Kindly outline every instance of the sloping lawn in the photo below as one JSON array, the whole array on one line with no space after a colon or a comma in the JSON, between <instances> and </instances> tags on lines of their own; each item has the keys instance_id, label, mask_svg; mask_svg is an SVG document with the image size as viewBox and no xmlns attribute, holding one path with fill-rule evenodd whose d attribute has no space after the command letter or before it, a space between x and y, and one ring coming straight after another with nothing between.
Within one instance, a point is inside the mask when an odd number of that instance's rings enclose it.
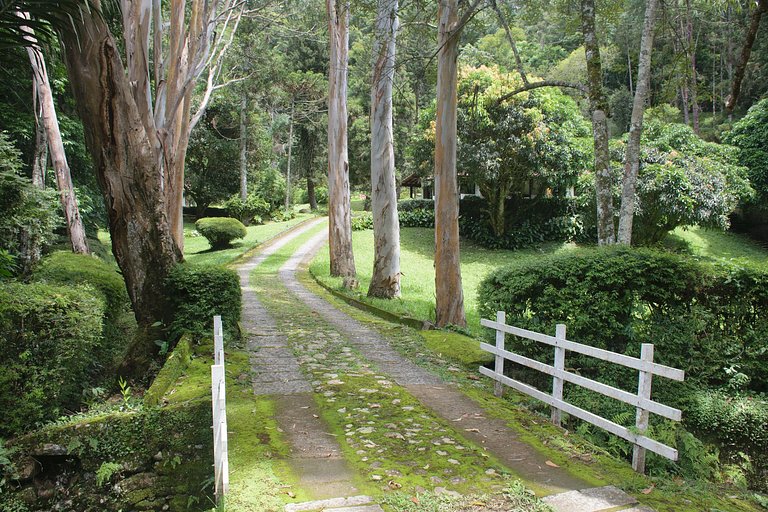
<instances>
[{"instance_id":1,"label":"sloping lawn","mask_svg":"<svg viewBox=\"0 0 768 512\"><path fill-rule=\"evenodd\" d=\"M435 286L434 281L434 230L426 228L402 228L401 233L401 244L402 298L394 300L373 299L366 296L373 268L373 234L371 230L353 232L353 248L360 289L349 293L357 299L397 314L434 321ZM477 311L477 290L484 277L497 268L506 265L520 264L545 255L574 250L578 246L570 243L549 243L537 248L515 251L485 249L463 239L461 248L462 276L465 306L469 330L474 334L482 332ZM693 227L686 230L679 228L670 234L666 245L675 250L689 252L695 256L745 265L758 265L768 270L768 250L744 236L739 234ZM325 249L320 251L310 266L311 273L324 284L336 289L341 289L341 279L329 277L329 252Z\"/></svg>"}]
</instances>

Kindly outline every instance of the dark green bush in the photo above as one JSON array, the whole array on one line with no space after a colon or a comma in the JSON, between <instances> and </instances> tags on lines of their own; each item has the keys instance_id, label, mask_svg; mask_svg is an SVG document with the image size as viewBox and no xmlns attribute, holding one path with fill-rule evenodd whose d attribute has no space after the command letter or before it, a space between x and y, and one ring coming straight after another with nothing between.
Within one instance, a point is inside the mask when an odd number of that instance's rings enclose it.
<instances>
[{"instance_id":1,"label":"dark green bush","mask_svg":"<svg viewBox=\"0 0 768 512\"><path fill-rule=\"evenodd\" d=\"M416 209L412 210L398 211L400 227L415 227L434 228L434 213L432 209Z\"/></svg>"},{"instance_id":2,"label":"dark green bush","mask_svg":"<svg viewBox=\"0 0 768 512\"><path fill-rule=\"evenodd\" d=\"M171 336L175 338L187 331L197 335L212 335L213 315L221 315L224 328L232 335L238 332L238 324L241 313L241 296L239 278L235 271L220 266L183 264L176 267L169 276L167 283L173 314L169 327Z\"/></svg>"},{"instance_id":3,"label":"dark green bush","mask_svg":"<svg viewBox=\"0 0 768 512\"><path fill-rule=\"evenodd\" d=\"M723 138L724 142L740 149L740 162L749 169L749 180L757 193L754 204L764 208L768 197L768 150L765 145L768 138L768 97L750 107L747 115L734 124L733 129L725 134Z\"/></svg>"},{"instance_id":4,"label":"dark green bush","mask_svg":"<svg viewBox=\"0 0 768 512\"><path fill-rule=\"evenodd\" d=\"M88 284L103 294L107 306L106 317L113 318L118 314L126 310L130 305L123 278L117 271L116 267L110 265L95 257L64 251L56 251L44 259L33 275L33 279L53 283L74 285L79 284Z\"/></svg>"},{"instance_id":5,"label":"dark green bush","mask_svg":"<svg viewBox=\"0 0 768 512\"><path fill-rule=\"evenodd\" d=\"M351 219L351 227L353 231L369 230L373 229L373 215L369 212L357 212Z\"/></svg>"},{"instance_id":6,"label":"dark green bush","mask_svg":"<svg viewBox=\"0 0 768 512\"><path fill-rule=\"evenodd\" d=\"M415 211L416 210L421 210L434 211L434 201L430 199L410 199L398 202L398 211L399 213Z\"/></svg>"},{"instance_id":7,"label":"dark green bush","mask_svg":"<svg viewBox=\"0 0 768 512\"><path fill-rule=\"evenodd\" d=\"M54 419L66 410L78 410L83 389L88 385L90 373L104 362L94 358L103 342L102 332L105 304L99 293L89 287L53 285L42 283L23 284L14 282L0 282L0 368L0 408L3 412L3 420L0 424L0 436L11 436L32 428L38 423Z\"/></svg>"},{"instance_id":8,"label":"dark green bush","mask_svg":"<svg viewBox=\"0 0 768 512\"><path fill-rule=\"evenodd\" d=\"M268 215L270 211L270 204L258 194L250 193L244 202L239 195L231 196L224 204L224 206L231 217L238 219L245 225L256 224L261 222L253 222L256 217L260 219Z\"/></svg>"},{"instance_id":9,"label":"dark green bush","mask_svg":"<svg viewBox=\"0 0 768 512\"><path fill-rule=\"evenodd\" d=\"M287 209L281 208L273 210L270 214L271 219L277 222L282 222L290 220L296 217L296 213L292 208Z\"/></svg>"},{"instance_id":10,"label":"dark green bush","mask_svg":"<svg viewBox=\"0 0 768 512\"><path fill-rule=\"evenodd\" d=\"M231 242L236 239L243 238L247 235L247 231L244 225L238 219L223 217L225 218L210 217L199 219L195 224L196 230L207 239L210 244L212 249L221 249L230 246Z\"/></svg>"}]
</instances>

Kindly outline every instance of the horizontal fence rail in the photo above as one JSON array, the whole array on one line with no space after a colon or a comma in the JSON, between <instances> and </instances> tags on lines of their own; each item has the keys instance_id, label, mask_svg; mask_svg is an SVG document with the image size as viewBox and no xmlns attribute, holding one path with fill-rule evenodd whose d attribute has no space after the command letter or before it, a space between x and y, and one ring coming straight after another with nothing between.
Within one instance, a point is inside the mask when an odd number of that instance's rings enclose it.
<instances>
[{"instance_id":1,"label":"horizontal fence rail","mask_svg":"<svg viewBox=\"0 0 768 512\"><path fill-rule=\"evenodd\" d=\"M214 490L217 504L221 501L224 495L228 493L229 483L228 450L226 404L226 394L223 337L222 325L220 316L214 316L214 365L211 365L212 395L213 436L214 458Z\"/></svg>"},{"instance_id":2,"label":"horizontal fence rail","mask_svg":"<svg viewBox=\"0 0 768 512\"><path fill-rule=\"evenodd\" d=\"M671 460L677 460L677 450L643 435L648 426L649 412L676 421L681 421L681 411L651 400L651 385L654 374L678 381L684 380L684 371L653 362L653 344L643 344L640 359L566 340L566 325L557 324L556 335L552 336L507 325L504 312L498 312L496 321L481 319L481 325L496 330L496 345L481 343L482 349L495 355L495 366L493 370L480 366L480 373L495 380L495 394L500 397L505 385L542 401L552 407L551 421L559 426L563 412L588 422L628 441L633 444L633 468L642 474L645 466L645 451L649 450ZM639 373L637 395L565 370L566 351L575 352L634 369ZM566 402L563 398L563 387L564 381L573 384L634 406L636 410L636 420L635 429L630 429ZM507 350L505 344L505 334L510 334L549 345L554 347L554 364L549 365ZM548 394L529 385L504 375L504 361L509 361L541 372L553 378L552 394Z\"/></svg>"}]
</instances>

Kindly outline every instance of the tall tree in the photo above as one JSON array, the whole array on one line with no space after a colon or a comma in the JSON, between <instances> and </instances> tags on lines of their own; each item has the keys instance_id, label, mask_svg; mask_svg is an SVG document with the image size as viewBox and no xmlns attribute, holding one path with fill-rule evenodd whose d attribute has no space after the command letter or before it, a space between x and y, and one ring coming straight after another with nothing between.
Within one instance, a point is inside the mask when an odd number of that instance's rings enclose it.
<instances>
[{"instance_id":1,"label":"tall tree","mask_svg":"<svg viewBox=\"0 0 768 512\"><path fill-rule=\"evenodd\" d=\"M40 121L44 129L53 164L60 201L65 221L68 236L73 253L89 254L85 231L77 202L60 130L45 62L40 48L34 43L26 48L33 72L33 81L40 104ZM19 13L22 18L29 19L27 13ZM34 32L30 29L30 39L34 40ZM39 161L34 163L39 166Z\"/></svg>"},{"instance_id":2,"label":"tall tree","mask_svg":"<svg viewBox=\"0 0 768 512\"><path fill-rule=\"evenodd\" d=\"M597 215L598 245L609 245L615 243L615 236L613 198L611 187L610 159L608 146L609 136L607 121L607 101L603 88L603 77L599 45L596 32L595 13L595 0L581 0L581 17L586 59L587 73L587 87L593 126L593 132L595 156L595 185L597 200Z\"/></svg>"},{"instance_id":3,"label":"tall tree","mask_svg":"<svg viewBox=\"0 0 768 512\"><path fill-rule=\"evenodd\" d=\"M246 202L248 192L247 188L248 176L248 112L248 96L246 91L241 91L240 116L240 130L239 134L240 142L239 158L240 182L240 199Z\"/></svg>"},{"instance_id":4,"label":"tall tree","mask_svg":"<svg viewBox=\"0 0 768 512\"><path fill-rule=\"evenodd\" d=\"M746 33L739 59L734 71L730 94L726 101L726 109L729 113L733 111L741 91L741 86L759 27L760 22L762 15L768 12L768 0L756 0L755 5L751 13L749 26Z\"/></svg>"},{"instance_id":5,"label":"tall tree","mask_svg":"<svg viewBox=\"0 0 768 512\"><path fill-rule=\"evenodd\" d=\"M449 325L466 326L460 263L460 246L458 221L459 209L459 200L456 164L457 138L457 63L460 35L464 26L476 10L480 0L475 0L459 17L459 0L440 0L438 8L438 54L435 148L435 273L436 295L436 323L439 328Z\"/></svg>"},{"instance_id":6,"label":"tall tree","mask_svg":"<svg viewBox=\"0 0 768 512\"><path fill-rule=\"evenodd\" d=\"M356 287L356 271L352 247L349 169L347 143L348 139L347 90L350 6L347 0L326 0L329 28L330 52L328 110L328 149L329 231L330 275L343 277L345 287Z\"/></svg>"},{"instance_id":7,"label":"tall tree","mask_svg":"<svg viewBox=\"0 0 768 512\"><path fill-rule=\"evenodd\" d=\"M625 159L619 227L618 242L622 244L631 245L632 229L634 215L636 186L639 167L640 149L640 143L643 125L643 117L650 87L651 61L656 16L657 0L647 0L643 30L641 40L637 80L637 86L634 96L629 135Z\"/></svg>"},{"instance_id":8,"label":"tall tree","mask_svg":"<svg viewBox=\"0 0 768 512\"><path fill-rule=\"evenodd\" d=\"M378 0L377 8L373 49L373 74L371 92L371 174L374 241L374 268L368 291L369 296L388 298L400 296L400 237L395 176L394 143L392 112L392 92L394 76L396 38L398 27L398 0Z\"/></svg>"}]
</instances>

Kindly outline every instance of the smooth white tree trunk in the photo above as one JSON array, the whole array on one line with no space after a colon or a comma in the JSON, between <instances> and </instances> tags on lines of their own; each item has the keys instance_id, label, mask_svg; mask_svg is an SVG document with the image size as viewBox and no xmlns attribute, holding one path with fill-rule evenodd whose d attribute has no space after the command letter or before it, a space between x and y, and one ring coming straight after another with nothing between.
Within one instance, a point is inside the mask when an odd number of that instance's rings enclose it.
<instances>
[{"instance_id":1,"label":"smooth white tree trunk","mask_svg":"<svg viewBox=\"0 0 768 512\"><path fill-rule=\"evenodd\" d=\"M368 291L369 296L388 298L398 297L400 293L400 235L395 174L394 143L392 113L392 91L394 76L396 37L399 23L398 16L398 0L378 0L373 51L373 74L371 94L371 171L373 225L374 231L374 263L373 272Z\"/></svg>"},{"instance_id":2,"label":"smooth white tree trunk","mask_svg":"<svg viewBox=\"0 0 768 512\"><path fill-rule=\"evenodd\" d=\"M354 288L357 284L355 278L356 272L352 246L350 187L349 182L348 150L347 87L349 38L349 2L342 0L326 0L329 22L330 55L328 109L328 153L329 165L328 178L329 200L329 233L330 271L331 275L344 277L345 286Z\"/></svg>"}]
</instances>

